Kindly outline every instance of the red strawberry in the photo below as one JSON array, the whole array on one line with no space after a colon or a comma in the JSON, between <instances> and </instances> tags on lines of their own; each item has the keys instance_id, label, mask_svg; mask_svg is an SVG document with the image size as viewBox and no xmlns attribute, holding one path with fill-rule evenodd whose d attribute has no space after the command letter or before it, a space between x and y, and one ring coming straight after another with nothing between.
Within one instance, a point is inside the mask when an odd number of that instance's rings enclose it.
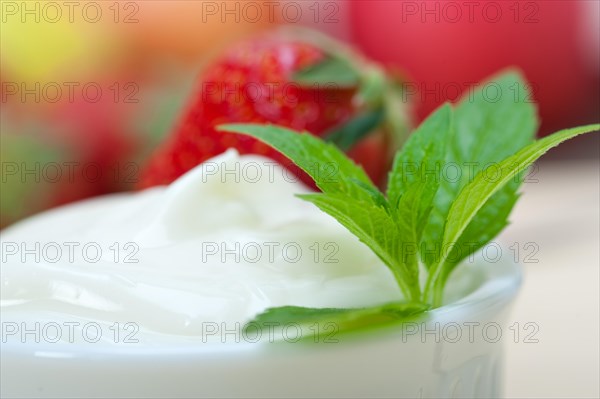
<instances>
[{"instance_id":1,"label":"red strawberry","mask_svg":"<svg viewBox=\"0 0 600 399\"><path fill-rule=\"evenodd\" d=\"M141 186L146 187L169 183L198 164L232 147L242 154L259 154L267 156L289 167L307 183L311 180L297 169L283 156L263 143L249 137L216 131L215 126L225 123L244 122L274 123L298 130L304 130L331 140L350 153L357 162L361 163L374 182L381 184L388 169L393 148L406 132L406 118L401 117L399 124L397 116L406 114L401 104L392 112L388 112L397 92L381 70L330 39L305 32L277 31L234 46L204 70L189 106L180 123L153 157L142 175Z\"/></svg>"}]
</instances>

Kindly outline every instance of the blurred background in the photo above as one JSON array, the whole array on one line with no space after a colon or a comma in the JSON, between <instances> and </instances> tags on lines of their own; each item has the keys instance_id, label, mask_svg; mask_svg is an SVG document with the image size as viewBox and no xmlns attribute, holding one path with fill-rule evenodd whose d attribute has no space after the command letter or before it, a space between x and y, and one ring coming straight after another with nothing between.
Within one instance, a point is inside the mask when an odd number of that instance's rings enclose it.
<instances>
[{"instance_id":1,"label":"blurred background","mask_svg":"<svg viewBox=\"0 0 600 399\"><path fill-rule=\"evenodd\" d=\"M428 1L424 2L383 0L348 1L320 0L267 2L263 1L92 1L62 2L1 0L1 154L2 166L0 221L2 227L41 210L91 196L131 189L150 152L173 127L204 63L229 43L281 24L312 26L356 46L362 53L399 72L405 80L406 101L412 103L418 121L443 101L454 101L473 84L505 67L515 65L521 68L531 83L535 99L539 102L542 121L541 134L599 120L599 65L598 1L530 1L494 2ZM599 156L596 137L566 144L555 157L578 158Z\"/></svg>"},{"instance_id":2,"label":"blurred background","mask_svg":"<svg viewBox=\"0 0 600 399\"><path fill-rule=\"evenodd\" d=\"M2 169L0 188L0 228L46 209L88 197L132 189L149 154L173 128L202 66L230 43L279 25L308 25L354 45L359 51L396 71L405 81L406 101L412 104L417 122L443 101L456 101L465 90L504 67L517 66L524 71L540 109L542 135L567 127L596 122L600 119L600 1L402 1L398 0L198 1L85 1L63 2L0 0L0 97L0 157ZM599 135L595 134L566 143L541 162L538 184L525 184L527 193L514 212L520 223L504 232L507 241L525 242L533 236L540 236L540 265L527 265L528 278L516 314L520 322L537 321L546 345L510 346L507 395L517 397L598 397L598 267ZM575 291L569 294L570 302L552 292L574 276L577 272Z\"/></svg>"}]
</instances>

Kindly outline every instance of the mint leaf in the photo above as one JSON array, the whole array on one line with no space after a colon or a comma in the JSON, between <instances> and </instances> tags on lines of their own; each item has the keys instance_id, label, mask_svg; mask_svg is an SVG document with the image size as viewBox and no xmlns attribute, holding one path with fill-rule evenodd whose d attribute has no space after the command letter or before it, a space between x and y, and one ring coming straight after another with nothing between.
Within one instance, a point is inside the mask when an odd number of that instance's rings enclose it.
<instances>
[{"instance_id":1,"label":"mint leaf","mask_svg":"<svg viewBox=\"0 0 600 399\"><path fill-rule=\"evenodd\" d=\"M441 278L445 281L452 270L466 257L479 249L489 242L501 232L508 224L508 218L513 208L519 197L518 189L522 180L522 173L517 175L493 195L490 199L478 212L475 217L467 227L445 261Z\"/></svg>"},{"instance_id":2,"label":"mint leaf","mask_svg":"<svg viewBox=\"0 0 600 399\"><path fill-rule=\"evenodd\" d=\"M318 87L325 88L329 86L334 89L345 87L357 87L360 81L360 75L348 60L343 59L339 57L328 57L320 62L297 71L292 75L292 80L301 85L311 87L315 85Z\"/></svg>"},{"instance_id":3,"label":"mint leaf","mask_svg":"<svg viewBox=\"0 0 600 399\"><path fill-rule=\"evenodd\" d=\"M412 280L418 282L419 264L418 256L422 233L431 210L434 198L439 186L439 170L444 159L446 143L451 135L452 123L452 108L448 105L444 105L437 110L423 122L411 136L402 149L395 157L393 166L389 176L387 195L390 207L395 218L399 236L402 240L403 252L403 260Z\"/></svg>"},{"instance_id":4,"label":"mint leaf","mask_svg":"<svg viewBox=\"0 0 600 399\"><path fill-rule=\"evenodd\" d=\"M310 308L294 306L289 306L270 308L258 315L244 326L245 331L262 330L266 328L282 327L294 323L304 327L303 338L313 338L334 333L405 321L416 317L428 309L428 306L421 303L390 303L382 305L366 308L349 309L331 308Z\"/></svg>"},{"instance_id":5,"label":"mint leaf","mask_svg":"<svg viewBox=\"0 0 600 399\"><path fill-rule=\"evenodd\" d=\"M335 218L375 252L376 254L392 272L406 298L417 301L421 295L418 277L418 263L404 256L405 246L401 243L408 240L401 236L392 214L388 213L389 205L382 193L371 183L365 172L336 147L310 134L297 132L277 126L250 124L236 124L232 125L220 125L217 129L249 135L265 142L281 152L309 174L323 193L298 196L313 203L322 210ZM327 165L336 165L338 172L335 179L325 180L320 169Z\"/></svg>"},{"instance_id":6,"label":"mint leaf","mask_svg":"<svg viewBox=\"0 0 600 399\"><path fill-rule=\"evenodd\" d=\"M445 157L447 143L452 133L452 108L447 104L440 107L421 124L411 136L402 149L395 157L393 166L389 176L387 194L390 204L394 204L396 209L401 209L406 206L414 207L416 212L414 216L421 228L427 218L439 185L440 169ZM407 203L405 196L410 187L413 187L413 194L419 192L420 194ZM399 206L401 199L404 205ZM412 202L419 202L413 205Z\"/></svg>"},{"instance_id":7,"label":"mint leaf","mask_svg":"<svg viewBox=\"0 0 600 399\"><path fill-rule=\"evenodd\" d=\"M318 208L332 216L370 248L392 272L406 298L413 300L419 300L420 294L420 289L418 277L418 269L414 270L405 254L406 247L392 216L383 208L374 204L366 204L343 195L327 194L305 194L298 197L315 204Z\"/></svg>"},{"instance_id":8,"label":"mint leaf","mask_svg":"<svg viewBox=\"0 0 600 399\"><path fill-rule=\"evenodd\" d=\"M336 147L308 134L270 125L225 125L218 129L250 135L265 142L281 152L312 176L323 194L299 195L333 217L355 235L375 253L391 271L407 301L422 304L429 303L439 307L446 278L460 260L492 239L507 223L508 216L518 197L517 189L521 183L524 170L549 149L572 137L598 129L598 124L566 130L530 144L537 125L534 106L527 102L524 89L525 85L517 73L509 73L494 80L493 84L502 94L492 103L482 91L462 101L454 113L449 105L442 106L421 125L396 157L389 178L387 196L383 195L372 183L361 168ZM420 261L429 268L423 296L421 292L419 275ZM325 164L337 165L337 178L332 181L323 178ZM459 170L459 178L451 180L440 169L450 164ZM303 313L312 320L317 316L314 309ZM432 246L435 250L433 259L426 257ZM472 166L478 167L473 177L469 175ZM466 252L460 244L471 243ZM347 314L338 309L335 314ZM327 313L332 309L318 311Z\"/></svg>"},{"instance_id":9,"label":"mint leaf","mask_svg":"<svg viewBox=\"0 0 600 399\"><path fill-rule=\"evenodd\" d=\"M493 195L500 190L532 164L540 157L550 149L569 139L581 134L592 132L600 129L600 124L594 124L560 131L535 142L522 149L515 154L504 159L495 166L498 170L497 177L492 179L483 171L476 175L474 179L464 187L450 207L443 235L442 247L448 247L457 243L469 225L477 216L479 211L493 199ZM434 281L438 278L448 256L446 253L432 269L428 281ZM440 299L443 286L443 278L436 283L438 292L436 296Z\"/></svg>"},{"instance_id":10,"label":"mint leaf","mask_svg":"<svg viewBox=\"0 0 600 399\"><path fill-rule=\"evenodd\" d=\"M480 89L466 96L455 109L454 130L448 143L440 181L440 187L435 197L431 213L425 229L421 255L423 262L430 267L439 261L443 247L440 245L448 213L453 202L457 197L461 189L480 171L490 164L496 163L521 149L532 141L538 126L535 105L528 100L527 85L519 73L513 71L494 77L479 85ZM520 179L513 179L498 192L479 212L468 227L464 239L464 245L457 245L447 260L452 260L455 264L491 240L506 226L508 217L518 197L517 191L521 183Z\"/></svg>"},{"instance_id":11,"label":"mint leaf","mask_svg":"<svg viewBox=\"0 0 600 399\"><path fill-rule=\"evenodd\" d=\"M325 193L343 193L351 197L370 203L372 197L368 192L378 191L362 168L357 165L333 144L326 143L322 140L308 133L300 133L280 126L257 124L226 124L218 126L216 130L245 134L256 138L268 144L290 159L310 176L314 179L316 186Z\"/></svg>"}]
</instances>

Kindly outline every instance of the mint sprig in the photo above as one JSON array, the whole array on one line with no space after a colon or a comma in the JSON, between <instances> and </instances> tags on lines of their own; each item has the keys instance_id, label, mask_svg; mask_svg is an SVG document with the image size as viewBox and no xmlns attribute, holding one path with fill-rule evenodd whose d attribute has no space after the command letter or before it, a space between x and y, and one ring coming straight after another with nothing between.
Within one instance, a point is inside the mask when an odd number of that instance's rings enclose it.
<instances>
[{"instance_id":1,"label":"mint sprig","mask_svg":"<svg viewBox=\"0 0 600 399\"><path fill-rule=\"evenodd\" d=\"M307 133L300 133L275 125L244 124L222 125L217 129L252 136L270 145L289 158L312 177L323 193L300 195L333 217L369 247L392 272L407 304L418 304L423 310L442 305L444 288L448 277L460 261L493 239L507 224L508 216L518 197L518 191L525 170L549 149L573 137L600 129L598 124L564 130L537 141L532 141L538 124L534 105L526 101L525 82L518 73L509 71L483 86L485 91L491 84L498 92L494 102L482 89L466 98L454 108L447 104L439 108L418 127L396 156L388 181L388 188L385 195L373 185L360 166L356 165L339 149ZM266 317L290 321L296 317L302 321L326 318L340 323L351 317L354 326L371 323L377 318L358 316L383 312L381 307L362 309L313 309L290 312L290 307L268 309L255 320ZM442 172L448 164L461 172L458 178L450 179ZM330 168L334 162L337 172L326 181L323 177L324 168ZM420 270L427 270L426 283L421 287ZM392 317L401 320L407 314L392 311Z\"/></svg>"},{"instance_id":2,"label":"mint sprig","mask_svg":"<svg viewBox=\"0 0 600 399\"><path fill-rule=\"evenodd\" d=\"M527 146L515 154L504 159L495 166L498 171L495 178L491 179L486 175L485 170L481 172L469 183L464 187L453 202L449 211L444 231L442 245L450 245L458 243L465 230L477 216L479 211L489 203L495 193L500 190L519 175L550 149L571 138L600 129L600 125L596 124L562 130L549 136L539 140ZM437 290L434 296L434 306L439 306L441 302L441 295L445 279L438 278L442 267L446 264L445 259L448 255L443 255L439 261L430 271L429 280Z\"/></svg>"},{"instance_id":3,"label":"mint sprig","mask_svg":"<svg viewBox=\"0 0 600 399\"><path fill-rule=\"evenodd\" d=\"M430 268L438 263L442 257L442 252L448 250L442 243L444 230L450 208L462 189L480 172L487 166L494 169L496 164L531 143L534 139L538 126L536 105L529 100L528 85L520 74L514 70L494 77L478 85L481 89L467 94L455 108L451 135L446 145L440 188L436 194L431 215L425 227L424 239L421 247L421 258L425 266ZM518 198L518 191L522 181L521 176L515 176L490 199L479 211L467 227L448 255L444 257L444 265L439 266L443 271L441 278L444 282L452 269L468 256L482 247L499 234L508 225L508 217ZM488 176L493 177L494 170L488 169ZM430 297L427 301L438 302L440 298L436 300ZM428 295L433 295L433 291L426 289ZM454 173L460 177L454 179Z\"/></svg>"}]
</instances>

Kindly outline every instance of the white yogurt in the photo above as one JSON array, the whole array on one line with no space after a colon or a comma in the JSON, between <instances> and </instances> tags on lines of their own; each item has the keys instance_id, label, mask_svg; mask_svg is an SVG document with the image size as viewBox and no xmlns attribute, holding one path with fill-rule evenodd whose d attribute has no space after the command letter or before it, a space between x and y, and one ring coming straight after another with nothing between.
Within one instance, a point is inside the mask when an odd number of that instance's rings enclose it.
<instances>
[{"instance_id":1,"label":"white yogurt","mask_svg":"<svg viewBox=\"0 0 600 399\"><path fill-rule=\"evenodd\" d=\"M292 195L309 191L270 160L230 151L192 170L170 186L132 194L113 195L63 207L26 220L2 232L1 301L2 340L0 362L1 397L274 397L358 397L500 397L502 345L486 336L486 325L507 330L507 307L515 295L521 276L515 264L476 262L463 265L451 276L446 304L404 328L397 326L357 335L330 334L291 345L269 338L256 342L239 335L241 325L269 306L293 305L320 307L361 307L403 299L390 272L370 250L329 216Z\"/></svg>"},{"instance_id":2,"label":"white yogurt","mask_svg":"<svg viewBox=\"0 0 600 399\"><path fill-rule=\"evenodd\" d=\"M315 307L361 307L403 299L390 272L370 250L330 216L293 195L309 191L285 170L269 159L257 156L242 156L231 150L195 168L167 187L158 187L135 193L105 196L52 210L17 224L2 232L1 295L0 306L4 322L20 322L97 323L107 330L116 324L134 323L140 329L136 337L143 340L146 335L199 337L208 323L244 323L269 307L288 305Z\"/></svg>"}]
</instances>

